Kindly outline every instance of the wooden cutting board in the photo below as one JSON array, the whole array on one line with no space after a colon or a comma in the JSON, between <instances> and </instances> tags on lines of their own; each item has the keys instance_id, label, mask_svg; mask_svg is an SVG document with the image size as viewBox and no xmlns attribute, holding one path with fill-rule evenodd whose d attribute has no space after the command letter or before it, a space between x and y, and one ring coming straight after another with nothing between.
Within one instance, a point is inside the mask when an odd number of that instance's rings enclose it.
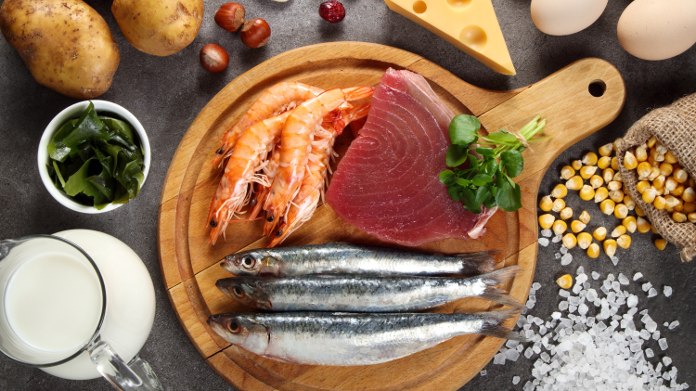
<instances>
[{"instance_id":1,"label":"wooden cutting board","mask_svg":"<svg viewBox=\"0 0 696 391\"><path fill-rule=\"evenodd\" d=\"M519 265L523 271L506 287L517 300L525 302L533 279L537 252L537 191L546 168L566 148L611 122L621 112L625 99L625 87L621 75L610 63L599 59L586 59L575 62L533 85L513 91L494 91L481 89L460 80L441 67L419 56L399 49L370 43L340 42L315 45L289 51L264 62L231 82L210 101L190 126L173 157L162 191L158 224L158 243L162 273L171 302L188 336L207 362L232 385L243 391L274 390L333 390L352 391L457 390L486 365L503 344L502 339L472 335L458 337L420 353L384 364L356 367L329 367L286 364L262 358L231 345L215 334L205 322L211 314L249 310L225 297L214 285L216 279L230 277L218 264L225 255L245 249L263 246L262 221L231 223L225 239L210 247L205 224L210 201L219 180L210 165L221 136L248 108L264 90L281 81L299 81L326 89L359 85L376 85L387 68L406 69L422 74L455 113L476 114L486 129L518 129L538 114L548 119L545 133L553 138L533 144L533 151L524 151L525 169L516 180L521 184L523 208L515 213L497 212L488 223L486 236L477 240L445 240L421 246L418 250L451 253L499 249L505 265ZM305 225L290 236L284 245L346 241L380 244L377 239L359 231L339 218L328 205L323 205ZM446 313L458 309L481 311L498 308L483 300L461 300L436 310ZM345 132L337 141L337 151L344 151L350 141L350 132Z\"/></svg>"}]
</instances>

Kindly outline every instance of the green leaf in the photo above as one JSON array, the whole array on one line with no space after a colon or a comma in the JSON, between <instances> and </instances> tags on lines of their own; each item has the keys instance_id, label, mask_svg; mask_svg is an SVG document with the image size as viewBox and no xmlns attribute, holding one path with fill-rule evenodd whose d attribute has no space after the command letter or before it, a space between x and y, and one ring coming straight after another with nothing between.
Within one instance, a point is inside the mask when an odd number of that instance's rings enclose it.
<instances>
[{"instance_id":1,"label":"green leaf","mask_svg":"<svg viewBox=\"0 0 696 391\"><path fill-rule=\"evenodd\" d=\"M73 131L62 140L65 145L71 148L90 140L99 139L105 141L109 141L110 137L106 131L104 126L97 116L92 103L90 102L89 106L79 119Z\"/></svg>"},{"instance_id":2,"label":"green leaf","mask_svg":"<svg viewBox=\"0 0 696 391\"><path fill-rule=\"evenodd\" d=\"M450 197L455 201L460 201L459 193L460 189L460 187L458 186L448 186L447 191Z\"/></svg>"},{"instance_id":3,"label":"green leaf","mask_svg":"<svg viewBox=\"0 0 696 391\"><path fill-rule=\"evenodd\" d=\"M456 179L456 174L451 170L443 170L439 175L439 179L441 183L448 186L454 184L454 183Z\"/></svg>"},{"instance_id":4,"label":"green leaf","mask_svg":"<svg viewBox=\"0 0 696 391\"><path fill-rule=\"evenodd\" d=\"M457 145L452 144L448 148L446 155L446 163L448 167L456 167L462 165L466 161L467 157L467 148Z\"/></svg>"},{"instance_id":5,"label":"green leaf","mask_svg":"<svg viewBox=\"0 0 696 391\"><path fill-rule=\"evenodd\" d=\"M489 183L493 182L493 177L489 175L483 174L478 174L472 179L472 183L476 186L484 186L488 183Z\"/></svg>"},{"instance_id":6,"label":"green leaf","mask_svg":"<svg viewBox=\"0 0 696 391\"><path fill-rule=\"evenodd\" d=\"M516 150L509 150L501 153L500 159L502 164L504 167L507 175L513 178L517 176L522 172L524 165L524 160L521 153Z\"/></svg>"},{"instance_id":7,"label":"green leaf","mask_svg":"<svg viewBox=\"0 0 696 391\"><path fill-rule=\"evenodd\" d=\"M479 168L479 161L477 157L471 154L469 154L468 153L467 158L469 162L469 169L476 170L480 169Z\"/></svg>"},{"instance_id":8,"label":"green leaf","mask_svg":"<svg viewBox=\"0 0 696 391\"><path fill-rule=\"evenodd\" d=\"M498 164L495 160L491 159L490 159L483 164L480 170L481 171L486 174L491 176L495 175L498 170Z\"/></svg>"},{"instance_id":9,"label":"green leaf","mask_svg":"<svg viewBox=\"0 0 696 391\"><path fill-rule=\"evenodd\" d=\"M468 187L472 182L469 180L462 178L457 178L456 181L457 185L461 186L462 187Z\"/></svg>"},{"instance_id":10,"label":"green leaf","mask_svg":"<svg viewBox=\"0 0 696 391\"><path fill-rule=\"evenodd\" d=\"M495 199L495 195L492 193L491 193L484 203L484 205L487 209L491 209L497 206L496 200Z\"/></svg>"},{"instance_id":11,"label":"green leaf","mask_svg":"<svg viewBox=\"0 0 696 391\"><path fill-rule=\"evenodd\" d=\"M473 213L477 214L481 213L480 204L476 203L476 198L473 192L469 188L464 188L460 193L460 197L465 209Z\"/></svg>"},{"instance_id":12,"label":"green leaf","mask_svg":"<svg viewBox=\"0 0 696 391\"><path fill-rule=\"evenodd\" d=\"M509 133L495 132L487 135L485 139L493 143L500 144L509 144L519 142L519 140L513 135Z\"/></svg>"},{"instance_id":13,"label":"green leaf","mask_svg":"<svg viewBox=\"0 0 696 391\"><path fill-rule=\"evenodd\" d=\"M69 195L74 197L81 193L85 195L93 198L95 206L98 204L104 204L110 201L96 188L88 181L89 169L90 164L95 159L90 159L84 163L81 168L68 179L64 188L65 192Z\"/></svg>"},{"instance_id":14,"label":"green leaf","mask_svg":"<svg viewBox=\"0 0 696 391\"><path fill-rule=\"evenodd\" d=\"M488 147L478 147L474 150L482 156L491 157L495 156L495 152L492 148Z\"/></svg>"},{"instance_id":15,"label":"green leaf","mask_svg":"<svg viewBox=\"0 0 696 391\"><path fill-rule=\"evenodd\" d=\"M484 203L488 198L490 195L490 191L488 187L486 186L482 186L478 188L476 192L475 199L476 204L480 205Z\"/></svg>"},{"instance_id":16,"label":"green leaf","mask_svg":"<svg viewBox=\"0 0 696 391\"><path fill-rule=\"evenodd\" d=\"M450 123L449 128L450 143L462 146L467 146L477 141L478 137L477 133L480 128L480 121L475 116L462 114L454 117Z\"/></svg>"},{"instance_id":17,"label":"green leaf","mask_svg":"<svg viewBox=\"0 0 696 391\"><path fill-rule=\"evenodd\" d=\"M508 180L503 180L502 186L500 186L495 198L498 205L502 210L510 212L514 212L522 207L521 200L521 190L519 184L517 184L513 187Z\"/></svg>"}]
</instances>

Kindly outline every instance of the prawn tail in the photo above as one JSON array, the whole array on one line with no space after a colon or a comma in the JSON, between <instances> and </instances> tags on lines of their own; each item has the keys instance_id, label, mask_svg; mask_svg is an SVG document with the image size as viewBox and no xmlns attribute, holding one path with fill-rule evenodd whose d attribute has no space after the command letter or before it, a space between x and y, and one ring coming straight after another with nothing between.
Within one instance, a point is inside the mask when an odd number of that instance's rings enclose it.
<instances>
[{"instance_id":1,"label":"prawn tail","mask_svg":"<svg viewBox=\"0 0 696 391\"><path fill-rule=\"evenodd\" d=\"M348 101L355 101L370 98L373 94L374 89L372 87L362 86L357 87L353 87L342 90L345 94L345 99Z\"/></svg>"},{"instance_id":2,"label":"prawn tail","mask_svg":"<svg viewBox=\"0 0 696 391\"><path fill-rule=\"evenodd\" d=\"M352 109L347 113L348 121L348 122L352 122L363 118L367 116L369 112L370 107L370 103L367 103L357 106Z\"/></svg>"}]
</instances>

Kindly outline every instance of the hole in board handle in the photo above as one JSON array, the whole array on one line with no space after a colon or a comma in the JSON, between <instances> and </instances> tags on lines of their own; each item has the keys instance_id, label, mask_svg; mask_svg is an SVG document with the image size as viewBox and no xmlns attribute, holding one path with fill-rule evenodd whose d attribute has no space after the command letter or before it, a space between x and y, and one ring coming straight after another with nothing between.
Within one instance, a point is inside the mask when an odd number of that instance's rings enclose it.
<instances>
[{"instance_id":1,"label":"hole in board handle","mask_svg":"<svg viewBox=\"0 0 696 391\"><path fill-rule=\"evenodd\" d=\"M603 96L606 90L606 84L601 80L593 80L589 85L588 90L591 95L595 97L599 97Z\"/></svg>"}]
</instances>

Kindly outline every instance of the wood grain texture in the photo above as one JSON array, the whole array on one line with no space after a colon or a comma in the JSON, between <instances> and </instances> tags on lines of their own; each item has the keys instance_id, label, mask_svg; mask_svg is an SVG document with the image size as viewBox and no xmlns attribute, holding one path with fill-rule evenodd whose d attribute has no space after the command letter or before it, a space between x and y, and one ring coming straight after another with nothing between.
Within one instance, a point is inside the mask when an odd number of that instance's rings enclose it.
<instances>
[{"instance_id":1,"label":"wood grain texture","mask_svg":"<svg viewBox=\"0 0 696 391\"><path fill-rule=\"evenodd\" d=\"M237 78L217 94L195 119L182 140L173 158L162 190L158 228L160 263L171 303L189 337L204 358L224 378L238 389L247 391L288 390L359 390L382 391L413 390L457 390L481 370L505 341L491 337L461 336L409 357L378 365L355 367L332 367L293 365L265 359L230 345L210 330L205 321L213 313L249 310L227 298L214 287L215 280L230 276L217 265L225 255L244 249L264 246L260 221L229 224L225 239L210 247L205 225L209 203L217 184L215 172L210 165L220 137L248 108L265 89L280 81L300 81L326 89L359 85L376 85L386 68L408 69L423 75L446 104L456 113L471 113L477 115L486 129L519 128L538 114L549 119L545 132L553 138L533 144L533 151L524 151L526 169L518 179L522 189L523 208L515 213L497 212L487 225L487 234L479 240L444 240L423 245L417 250L449 253L499 249L505 266L519 265L523 271L506 287L517 300L525 302L533 279L537 252L536 203L538 186L547 167L564 149L612 121L624 106L625 90L621 76L611 64L599 59L587 59L576 62L533 85L513 91L493 91L481 89L464 82L442 68L414 54L398 49L369 43L339 42L311 46L293 50L268 60ZM379 240L356 229L338 217L328 205L322 205L308 223L290 236L284 245L347 241L382 244ZM460 300L436 309L442 313L456 310L479 311L494 309L499 305L482 300ZM589 83L598 82L607 88L599 98L588 92ZM335 144L341 154L351 142L348 131Z\"/></svg>"}]
</instances>

